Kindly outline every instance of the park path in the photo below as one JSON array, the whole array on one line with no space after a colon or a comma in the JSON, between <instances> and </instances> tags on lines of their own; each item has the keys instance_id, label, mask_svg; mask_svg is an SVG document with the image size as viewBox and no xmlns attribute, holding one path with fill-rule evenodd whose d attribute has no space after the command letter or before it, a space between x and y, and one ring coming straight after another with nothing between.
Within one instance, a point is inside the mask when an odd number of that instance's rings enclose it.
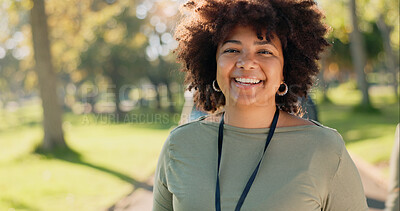
<instances>
[{"instance_id":1,"label":"park path","mask_svg":"<svg viewBox=\"0 0 400 211\"><path fill-rule=\"evenodd\" d=\"M384 204L387 194L386 186L388 187L387 181L384 180L379 169L351 153L351 156L357 167L361 177L363 184L365 193L367 198L367 202L370 208L370 211L382 211L384 208ZM129 195L118 202L112 207L107 210L109 211L151 211L152 207L152 192L146 189L138 188ZM153 177L148 179L147 184L153 186Z\"/></svg>"}]
</instances>

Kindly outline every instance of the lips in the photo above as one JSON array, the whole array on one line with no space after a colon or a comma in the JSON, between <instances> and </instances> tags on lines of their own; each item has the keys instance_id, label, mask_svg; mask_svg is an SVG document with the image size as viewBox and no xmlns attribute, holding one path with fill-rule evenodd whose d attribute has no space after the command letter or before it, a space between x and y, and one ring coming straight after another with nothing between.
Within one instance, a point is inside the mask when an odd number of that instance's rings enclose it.
<instances>
[{"instance_id":1,"label":"lips","mask_svg":"<svg viewBox=\"0 0 400 211\"><path fill-rule=\"evenodd\" d=\"M244 85L253 85L258 84L262 82L263 81L258 79L252 78L243 78L237 77L239 78L234 78L234 81L237 83Z\"/></svg>"},{"instance_id":2,"label":"lips","mask_svg":"<svg viewBox=\"0 0 400 211\"><path fill-rule=\"evenodd\" d=\"M241 76L243 77L235 77L231 78L231 85L244 91L245 90L252 90L256 88L263 87L264 87L265 80L262 80L258 78L252 77L245 77Z\"/></svg>"}]
</instances>

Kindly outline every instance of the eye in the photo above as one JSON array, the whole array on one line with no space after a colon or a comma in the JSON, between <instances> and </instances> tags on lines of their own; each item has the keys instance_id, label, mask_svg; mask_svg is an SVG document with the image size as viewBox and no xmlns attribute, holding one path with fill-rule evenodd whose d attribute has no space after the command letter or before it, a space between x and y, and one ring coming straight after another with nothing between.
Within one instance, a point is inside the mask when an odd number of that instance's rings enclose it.
<instances>
[{"instance_id":1,"label":"eye","mask_svg":"<svg viewBox=\"0 0 400 211\"><path fill-rule=\"evenodd\" d=\"M235 49L227 49L222 52L224 53L239 53L239 51Z\"/></svg>"},{"instance_id":2,"label":"eye","mask_svg":"<svg viewBox=\"0 0 400 211\"><path fill-rule=\"evenodd\" d=\"M265 55L271 54L272 55L274 54L270 51L266 50L261 50L257 53L263 54L267 54Z\"/></svg>"}]
</instances>

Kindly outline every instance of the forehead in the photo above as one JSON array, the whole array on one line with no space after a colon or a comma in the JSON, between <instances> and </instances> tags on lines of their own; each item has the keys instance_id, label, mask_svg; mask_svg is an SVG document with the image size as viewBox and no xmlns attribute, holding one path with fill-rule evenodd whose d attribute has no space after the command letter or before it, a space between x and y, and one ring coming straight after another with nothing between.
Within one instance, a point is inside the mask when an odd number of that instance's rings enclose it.
<instances>
[{"instance_id":1,"label":"forehead","mask_svg":"<svg viewBox=\"0 0 400 211\"><path fill-rule=\"evenodd\" d=\"M261 37L257 35L256 31L253 27L249 26L244 26L238 25L234 27L233 27L231 31L227 34L226 38L219 44L224 44L227 40L235 40L242 41L240 40L246 41L244 40L255 41L266 41L266 30L261 31ZM272 32L271 34L270 41L272 43L280 46L281 45L280 40L276 33Z\"/></svg>"},{"instance_id":2,"label":"forehead","mask_svg":"<svg viewBox=\"0 0 400 211\"><path fill-rule=\"evenodd\" d=\"M231 39L231 38L244 36L245 37L257 37L256 31L251 27L249 26L236 26L232 28L232 29L227 35L226 39Z\"/></svg>"}]
</instances>

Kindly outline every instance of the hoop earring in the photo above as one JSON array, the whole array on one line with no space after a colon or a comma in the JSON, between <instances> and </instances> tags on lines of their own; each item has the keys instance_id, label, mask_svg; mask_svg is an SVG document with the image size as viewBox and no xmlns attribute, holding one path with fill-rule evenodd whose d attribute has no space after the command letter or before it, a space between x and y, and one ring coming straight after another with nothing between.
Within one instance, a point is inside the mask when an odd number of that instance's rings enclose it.
<instances>
[{"instance_id":1,"label":"hoop earring","mask_svg":"<svg viewBox=\"0 0 400 211\"><path fill-rule=\"evenodd\" d=\"M279 90L278 88L277 94L280 96L285 96L283 95L287 94L288 90L288 87L286 83L284 82L283 81L280 85ZM283 91L279 91L282 90L283 86L282 88L282 84L284 86L284 90Z\"/></svg>"},{"instance_id":2,"label":"hoop earring","mask_svg":"<svg viewBox=\"0 0 400 211\"><path fill-rule=\"evenodd\" d=\"M216 83L217 83L215 79L212 83L212 88L213 86L214 91L219 92L221 92L221 89L219 88L217 88Z\"/></svg>"}]
</instances>

